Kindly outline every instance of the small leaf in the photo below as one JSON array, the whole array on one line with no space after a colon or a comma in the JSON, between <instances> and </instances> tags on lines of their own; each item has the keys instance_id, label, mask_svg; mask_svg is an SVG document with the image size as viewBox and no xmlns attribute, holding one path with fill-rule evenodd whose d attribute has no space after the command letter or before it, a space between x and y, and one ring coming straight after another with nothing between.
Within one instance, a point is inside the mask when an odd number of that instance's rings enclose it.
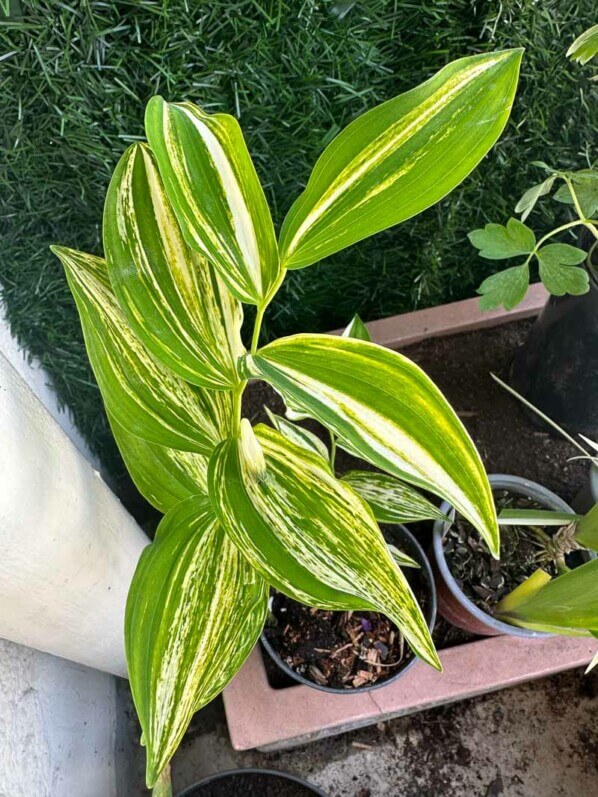
<instances>
[{"instance_id":1,"label":"small leaf","mask_svg":"<svg viewBox=\"0 0 598 797\"><path fill-rule=\"evenodd\" d=\"M528 264L511 267L486 278L479 287L477 292L482 295L480 306L482 310L490 310L502 305L509 311L518 304L524 297L528 289L530 276Z\"/></svg>"},{"instance_id":2,"label":"small leaf","mask_svg":"<svg viewBox=\"0 0 598 797\"><path fill-rule=\"evenodd\" d=\"M167 103L157 95L147 105L145 121L147 137L158 163L162 179L187 243L200 252L212 263L231 292L239 301L261 304L281 274L273 225L266 200L237 119L227 114L208 114L192 103Z\"/></svg>"},{"instance_id":3,"label":"small leaf","mask_svg":"<svg viewBox=\"0 0 598 797\"><path fill-rule=\"evenodd\" d=\"M586 293L589 289L589 275L585 269L571 266L572 264L581 263L587 256L586 252L576 247L566 244L550 244L537 251L540 276L547 290L555 296L561 296L567 293L574 295L580 295Z\"/></svg>"},{"instance_id":4,"label":"small leaf","mask_svg":"<svg viewBox=\"0 0 598 797\"><path fill-rule=\"evenodd\" d=\"M81 320L88 355L108 412L131 434L159 445L208 455L219 440L227 435L232 414L232 400L230 392L201 390L186 383L150 355L127 324L109 283L105 260L63 247L52 247L52 251L59 257L65 268L68 282L75 299Z\"/></svg>"},{"instance_id":5,"label":"small leaf","mask_svg":"<svg viewBox=\"0 0 598 797\"><path fill-rule=\"evenodd\" d=\"M241 435L227 440L214 453L209 466L209 490L218 516L227 533L250 563L277 589L304 603L330 609L368 608L383 612L397 624L416 653L433 666L439 667L439 662L424 618L406 579L395 564L369 508L355 492L336 478L320 457L292 443L275 430L261 425L254 432L245 418L241 425Z\"/></svg>"},{"instance_id":6,"label":"small leaf","mask_svg":"<svg viewBox=\"0 0 598 797\"><path fill-rule=\"evenodd\" d=\"M309 414L335 433L342 447L402 480L444 497L479 530L496 556L499 548L498 526L492 493L479 455L461 421L436 386L417 365L399 353L368 342L328 335L305 335L282 338L264 347L255 354L242 357L239 367L244 376L261 378L270 383L293 410Z\"/></svg>"},{"instance_id":7,"label":"small leaf","mask_svg":"<svg viewBox=\"0 0 598 797\"><path fill-rule=\"evenodd\" d=\"M575 181L571 174L572 181L576 182L574 189L577 198L581 209L586 218L592 218L598 210L598 180L585 180ZM563 184L552 197L559 202L571 205L573 204L573 199L568 184Z\"/></svg>"},{"instance_id":8,"label":"small leaf","mask_svg":"<svg viewBox=\"0 0 598 797\"><path fill-rule=\"evenodd\" d=\"M489 259L506 259L512 257L531 253L534 249L536 241L534 233L531 229L517 219L511 218L507 223L506 227L500 224L490 223L486 224L484 228L475 230L469 233L468 237L473 246L480 250L479 256Z\"/></svg>"},{"instance_id":9,"label":"small leaf","mask_svg":"<svg viewBox=\"0 0 598 797\"><path fill-rule=\"evenodd\" d=\"M393 545L387 545L388 549L394 561L399 567L417 569L421 569L421 565L413 558Z\"/></svg>"},{"instance_id":10,"label":"small leaf","mask_svg":"<svg viewBox=\"0 0 598 797\"><path fill-rule=\"evenodd\" d=\"M217 696L239 669L259 638L267 613L268 587L222 531L206 498L191 498L175 506L160 522L155 540L144 550L134 575L126 605L125 642L130 684L147 751L147 784L152 787L176 750L194 713Z\"/></svg>"},{"instance_id":11,"label":"small leaf","mask_svg":"<svg viewBox=\"0 0 598 797\"><path fill-rule=\"evenodd\" d=\"M538 201L541 197L550 193L556 179L557 175L553 174L544 181L529 188L523 195L515 207L515 212L521 214L521 221L524 222Z\"/></svg>"},{"instance_id":12,"label":"small leaf","mask_svg":"<svg viewBox=\"0 0 598 797\"><path fill-rule=\"evenodd\" d=\"M207 493L207 458L200 454L160 446L138 438L128 432L108 413L111 429L128 471L141 494L158 510L165 513L175 505L189 497Z\"/></svg>"},{"instance_id":13,"label":"small leaf","mask_svg":"<svg viewBox=\"0 0 598 797\"><path fill-rule=\"evenodd\" d=\"M423 84L376 107L356 119L331 142L317 161L306 188L291 208L284 221L280 235L281 260L286 268L303 268L363 239L414 216L439 201L457 186L474 169L500 136L508 119L516 89L522 50L516 49L470 56L450 63Z\"/></svg>"},{"instance_id":14,"label":"small leaf","mask_svg":"<svg viewBox=\"0 0 598 797\"><path fill-rule=\"evenodd\" d=\"M547 510L521 509L502 509L498 516L499 525L504 526L511 525L522 526L559 526L568 525L577 520L583 516L570 512Z\"/></svg>"},{"instance_id":15,"label":"small leaf","mask_svg":"<svg viewBox=\"0 0 598 797\"><path fill-rule=\"evenodd\" d=\"M583 65L595 57L598 52L598 25L595 25L585 31L578 37L574 41L570 46L566 54L572 60Z\"/></svg>"},{"instance_id":16,"label":"small leaf","mask_svg":"<svg viewBox=\"0 0 598 797\"><path fill-rule=\"evenodd\" d=\"M272 412L266 407L264 407L266 413L274 428L294 443L320 456L327 464L329 460L329 451L323 442L314 434L307 429L291 421Z\"/></svg>"},{"instance_id":17,"label":"small leaf","mask_svg":"<svg viewBox=\"0 0 598 797\"><path fill-rule=\"evenodd\" d=\"M413 488L393 477L386 474L367 471L351 471L342 476L342 481L348 483L369 505L377 521L381 523L406 523L434 519L447 520L446 516L434 505Z\"/></svg>"},{"instance_id":18,"label":"small leaf","mask_svg":"<svg viewBox=\"0 0 598 797\"><path fill-rule=\"evenodd\" d=\"M112 178L105 203L103 233L109 277L120 306L130 325L147 349L180 377L194 384L214 389L229 389L238 383L235 362L244 349L239 335L243 318L241 304L233 299L206 260L187 246L183 238L158 172L157 163L146 144L131 145L121 158Z\"/></svg>"},{"instance_id":19,"label":"small leaf","mask_svg":"<svg viewBox=\"0 0 598 797\"><path fill-rule=\"evenodd\" d=\"M359 316L360 315L355 314L352 320L343 332L343 337L346 337L358 339L366 341L371 341L371 336L366 326Z\"/></svg>"}]
</instances>

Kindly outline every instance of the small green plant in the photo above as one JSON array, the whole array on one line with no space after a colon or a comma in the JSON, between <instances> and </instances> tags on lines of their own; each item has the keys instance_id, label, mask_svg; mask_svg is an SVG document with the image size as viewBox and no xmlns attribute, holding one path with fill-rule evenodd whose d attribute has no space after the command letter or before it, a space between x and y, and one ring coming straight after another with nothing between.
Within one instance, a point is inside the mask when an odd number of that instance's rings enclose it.
<instances>
[{"instance_id":1,"label":"small green plant","mask_svg":"<svg viewBox=\"0 0 598 797\"><path fill-rule=\"evenodd\" d=\"M521 51L513 50L464 58L448 65L426 83L362 115L328 145L276 237L270 211L237 121L226 114L209 115L191 103L171 104L155 96L146 107L146 143L136 143L125 152L114 173L105 204L103 234L106 259L56 246L79 310L87 348L119 448L140 491L165 515L134 576L127 603L125 641L131 687L147 750L147 784L161 794L169 793L168 766L194 712L214 698L233 677L257 641L264 623L271 586L308 605L328 609L377 609L393 619L417 655L438 669L439 660L422 613L375 520L437 513L409 484L448 499L477 528L496 556L499 548L498 527L490 487L478 453L458 417L430 379L410 359L371 343L357 319L344 337L299 334L259 346L263 316L289 269L303 268L430 207L459 184L491 148L506 124L516 89ZM331 432L332 450L287 418L272 417L272 426L252 426L242 413L242 395L250 379L264 379L283 396L290 418L312 416ZM336 478L332 466L337 445L387 473ZM249 351L240 337L244 303L255 306L255 322Z\"/></svg>"},{"instance_id":2,"label":"small green plant","mask_svg":"<svg viewBox=\"0 0 598 797\"><path fill-rule=\"evenodd\" d=\"M482 228L470 232L468 237L482 258L497 260L524 257L523 262L488 277L481 284L477 292L481 294L480 307L486 311L503 305L508 311L522 301L530 284L531 266L536 262L540 279L551 294L556 296L585 294L589 289L589 273L579 265L589 256L583 249L568 243L548 241L561 234L570 233L574 228L585 227L595 239L589 255L590 262L598 241L598 170L591 168L574 171L557 170L539 160L532 163L549 175L525 192L515 207L515 213L520 214L520 219L510 218L506 224L488 223ZM570 206L576 218L552 229L537 240L534 231L524 223L540 199L552 194L552 199ZM584 65L598 53L598 26L594 26L575 40L566 55Z\"/></svg>"}]
</instances>

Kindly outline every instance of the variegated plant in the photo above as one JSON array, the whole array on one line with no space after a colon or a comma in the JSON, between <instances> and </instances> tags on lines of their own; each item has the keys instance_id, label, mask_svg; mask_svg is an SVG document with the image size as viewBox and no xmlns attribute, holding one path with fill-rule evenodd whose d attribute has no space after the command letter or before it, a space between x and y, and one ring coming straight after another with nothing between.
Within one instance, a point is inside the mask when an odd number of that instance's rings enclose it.
<instances>
[{"instance_id":1,"label":"variegated plant","mask_svg":"<svg viewBox=\"0 0 598 797\"><path fill-rule=\"evenodd\" d=\"M132 583L126 613L125 639L131 686L147 749L147 783L162 793L168 792L168 765L194 712L215 696L234 675L262 632L270 585L316 607L377 609L393 618L418 656L433 666L440 665L425 619L377 524L438 515L438 510L413 489L418 486L446 499L475 525L494 553L499 550L498 528L490 488L478 453L458 417L426 374L406 357L372 343L356 320L345 337L304 333L259 346L261 321L287 270L304 267L430 207L460 183L492 147L507 122L516 88L521 52L514 50L473 56L451 63L422 85L364 114L338 135L322 154L306 187L284 220L278 241L263 191L236 119L223 114L209 115L191 103L171 104L156 96L147 106L147 143L136 143L124 153L109 188L104 217L105 259L56 247L80 313L87 348L119 448L140 491L165 515L153 543L144 552ZM264 379L284 397L290 417L312 416L331 431L334 447L330 454L317 437L288 419L271 416L273 427L253 426L242 415L242 395L251 379ZM352 472L339 480L332 465L337 444L385 473ZM256 305L256 319L249 351L241 343L242 302Z\"/></svg>"}]
</instances>

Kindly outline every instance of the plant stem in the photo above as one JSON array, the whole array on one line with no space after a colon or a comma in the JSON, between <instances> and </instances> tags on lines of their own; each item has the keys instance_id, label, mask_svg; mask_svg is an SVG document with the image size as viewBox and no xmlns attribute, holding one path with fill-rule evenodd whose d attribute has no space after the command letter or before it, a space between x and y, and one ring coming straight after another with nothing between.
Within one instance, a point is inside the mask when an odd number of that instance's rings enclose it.
<instances>
[{"instance_id":1,"label":"plant stem","mask_svg":"<svg viewBox=\"0 0 598 797\"><path fill-rule=\"evenodd\" d=\"M248 380L242 380L237 385L233 391L233 410L232 414L233 418L232 434L237 435L240 430L240 424L242 416L242 396Z\"/></svg>"},{"instance_id":2,"label":"plant stem","mask_svg":"<svg viewBox=\"0 0 598 797\"><path fill-rule=\"evenodd\" d=\"M255 354L258 348L260 333L264 315L267 308L268 304L264 303L263 305L257 307L256 315L252 337L250 353Z\"/></svg>"},{"instance_id":3,"label":"plant stem","mask_svg":"<svg viewBox=\"0 0 598 797\"><path fill-rule=\"evenodd\" d=\"M335 433L329 429L330 439L330 453L329 458L330 466L333 472L334 472L336 454L337 446L337 441Z\"/></svg>"},{"instance_id":4,"label":"plant stem","mask_svg":"<svg viewBox=\"0 0 598 797\"><path fill-rule=\"evenodd\" d=\"M157 781L152 790L152 797L172 797L172 787L170 765L168 764L161 773Z\"/></svg>"}]
</instances>

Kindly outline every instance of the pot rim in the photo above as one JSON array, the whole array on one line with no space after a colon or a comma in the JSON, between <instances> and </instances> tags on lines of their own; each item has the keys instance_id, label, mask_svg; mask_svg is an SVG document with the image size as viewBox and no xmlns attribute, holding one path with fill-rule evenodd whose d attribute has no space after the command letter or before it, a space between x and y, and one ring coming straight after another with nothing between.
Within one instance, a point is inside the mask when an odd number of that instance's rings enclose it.
<instances>
[{"instance_id":1,"label":"pot rim","mask_svg":"<svg viewBox=\"0 0 598 797\"><path fill-rule=\"evenodd\" d=\"M387 686L405 674L419 659L416 655L402 668L393 675L385 680L378 683L347 689L343 689L320 685L306 678L294 670L284 662L267 638L263 630L260 638L261 644L278 667L288 676L299 683L324 692L340 695L353 695L376 690ZM390 527L392 535L396 535L396 541L400 541L406 538L415 551L423 573L429 587L429 605L424 613L429 630L432 634L435 625L437 610L437 595L436 586L431 565L421 545L411 532L402 524L392 524Z\"/></svg>"},{"instance_id":2,"label":"pot rim","mask_svg":"<svg viewBox=\"0 0 598 797\"><path fill-rule=\"evenodd\" d=\"M550 638L556 634L518 627L497 619L479 608L463 591L450 571L444 552L443 540L454 520L455 509L446 501L441 504L440 510L451 517L451 522L436 520L433 527L433 547L436 563L442 577L453 597L473 615L478 621L491 627L503 634L526 638ZM545 505L547 509L572 512L572 508L555 493L542 485L522 477L505 474L489 474L488 479L493 489L507 489L533 499Z\"/></svg>"},{"instance_id":3,"label":"pot rim","mask_svg":"<svg viewBox=\"0 0 598 797\"><path fill-rule=\"evenodd\" d=\"M222 772L215 773L191 785L178 794L177 797L192 797L193 791L197 789L234 775L250 775L255 774L278 777L297 784L311 790L318 797L328 797L328 795L316 786L301 778L292 774L271 769L254 767L255 768L239 768L226 770Z\"/></svg>"}]
</instances>

